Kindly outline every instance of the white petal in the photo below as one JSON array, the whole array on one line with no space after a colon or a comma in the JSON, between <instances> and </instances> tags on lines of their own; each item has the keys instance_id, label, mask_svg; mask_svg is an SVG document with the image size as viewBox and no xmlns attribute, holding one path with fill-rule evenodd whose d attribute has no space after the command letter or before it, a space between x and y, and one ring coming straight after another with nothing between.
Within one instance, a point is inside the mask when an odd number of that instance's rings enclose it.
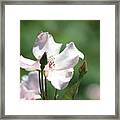
<instances>
[{"instance_id":1,"label":"white petal","mask_svg":"<svg viewBox=\"0 0 120 120\"><path fill-rule=\"evenodd\" d=\"M54 62L55 64L55 69L58 70L62 70L72 68L78 63L79 59L79 58L84 59L84 57L83 53L78 50L75 46L73 42L72 42L70 43L69 43L63 51L58 55L54 56L55 58Z\"/></svg>"},{"instance_id":2,"label":"white petal","mask_svg":"<svg viewBox=\"0 0 120 120\"><path fill-rule=\"evenodd\" d=\"M61 90L67 87L67 86L69 82L72 78L73 74L73 69L71 68L72 69L62 70L57 70L59 71L53 70L54 71L49 71L47 79L50 81L51 81L51 83L56 89Z\"/></svg>"},{"instance_id":3,"label":"white petal","mask_svg":"<svg viewBox=\"0 0 120 120\"><path fill-rule=\"evenodd\" d=\"M36 95L35 94L34 99L41 99L41 96L40 95Z\"/></svg>"},{"instance_id":4,"label":"white petal","mask_svg":"<svg viewBox=\"0 0 120 120\"><path fill-rule=\"evenodd\" d=\"M20 95L21 100L22 99L29 100L35 100L36 98L36 94L34 90L28 90L25 86L21 86ZM40 97L39 96L39 98L40 98Z\"/></svg>"},{"instance_id":5,"label":"white petal","mask_svg":"<svg viewBox=\"0 0 120 120\"><path fill-rule=\"evenodd\" d=\"M38 79L38 73L36 70L35 72L31 72L27 75L29 76L24 77L26 76L22 77L23 79L20 86L20 98L23 99L31 100L34 99L41 98L39 94L40 93Z\"/></svg>"},{"instance_id":6,"label":"white petal","mask_svg":"<svg viewBox=\"0 0 120 120\"><path fill-rule=\"evenodd\" d=\"M24 98L25 95L27 91L27 88L25 86L21 85L20 86L20 98Z\"/></svg>"},{"instance_id":7,"label":"white petal","mask_svg":"<svg viewBox=\"0 0 120 120\"><path fill-rule=\"evenodd\" d=\"M72 53L73 51L73 53L78 55L80 57L78 58L84 59L84 54L79 50L78 50L73 42L71 42L65 46L68 47L69 51L70 49Z\"/></svg>"},{"instance_id":8,"label":"white petal","mask_svg":"<svg viewBox=\"0 0 120 120\"><path fill-rule=\"evenodd\" d=\"M37 94L39 91L39 80L38 75L39 77L38 72L39 71L33 71L35 72L30 72L26 78L27 79L22 80L22 85L24 85L28 90L32 90L36 91Z\"/></svg>"},{"instance_id":9,"label":"white petal","mask_svg":"<svg viewBox=\"0 0 120 120\"><path fill-rule=\"evenodd\" d=\"M22 77L22 81L27 81L28 79L28 75L23 75Z\"/></svg>"},{"instance_id":10,"label":"white petal","mask_svg":"<svg viewBox=\"0 0 120 120\"><path fill-rule=\"evenodd\" d=\"M29 100L35 100L35 95L37 95L33 92L35 91L28 90L28 93L27 91L24 97L24 99Z\"/></svg>"},{"instance_id":11,"label":"white petal","mask_svg":"<svg viewBox=\"0 0 120 120\"><path fill-rule=\"evenodd\" d=\"M56 43L53 38L53 36L49 35L49 39L47 43L48 44L47 47L48 45L47 52L48 57L53 56L59 54L62 44L60 43Z\"/></svg>"},{"instance_id":12,"label":"white petal","mask_svg":"<svg viewBox=\"0 0 120 120\"><path fill-rule=\"evenodd\" d=\"M34 61L23 57L24 56L20 56L20 67L28 71L32 71L40 68L40 63L39 65L38 61Z\"/></svg>"},{"instance_id":13,"label":"white petal","mask_svg":"<svg viewBox=\"0 0 120 120\"><path fill-rule=\"evenodd\" d=\"M47 32L44 32L40 33L37 37L37 42L36 40L35 44L33 48L33 52L34 56L38 59L42 58L40 57L45 53L43 52L47 52L48 59L51 55L52 56L58 54L60 51L60 47L61 49L62 44L56 43L53 38L52 35L51 35Z\"/></svg>"}]
</instances>

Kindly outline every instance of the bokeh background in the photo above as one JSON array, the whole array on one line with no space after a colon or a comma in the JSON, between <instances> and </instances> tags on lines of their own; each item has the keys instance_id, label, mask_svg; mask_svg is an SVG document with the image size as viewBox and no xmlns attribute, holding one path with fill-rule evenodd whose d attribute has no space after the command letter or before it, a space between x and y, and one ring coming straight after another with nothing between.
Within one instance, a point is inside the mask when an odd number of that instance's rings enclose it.
<instances>
[{"instance_id":1,"label":"bokeh background","mask_svg":"<svg viewBox=\"0 0 120 120\"><path fill-rule=\"evenodd\" d=\"M93 100L100 99L100 21L98 20L51 20L21 20L20 23L20 54L27 58L29 58L35 60L35 58L32 53L32 48L36 38L37 34L42 31L47 32L48 32L53 35L54 38L56 42L63 43L63 45L61 49L61 51L65 48L65 44L70 42L73 41L78 49L82 51L85 55L85 59L87 60L88 66L88 71L84 77L82 78L76 99L85 100ZM68 87L72 85L78 80L79 80L79 68L81 63L79 61L79 64L75 66L75 70L73 78L70 82L69 86ZM49 84L48 87L50 95L51 93L50 97L52 98L52 93L54 92L54 88ZM20 69L20 76L26 75L28 72L22 69ZM63 92L58 90L59 94L63 94Z\"/></svg>"}]
</instances>

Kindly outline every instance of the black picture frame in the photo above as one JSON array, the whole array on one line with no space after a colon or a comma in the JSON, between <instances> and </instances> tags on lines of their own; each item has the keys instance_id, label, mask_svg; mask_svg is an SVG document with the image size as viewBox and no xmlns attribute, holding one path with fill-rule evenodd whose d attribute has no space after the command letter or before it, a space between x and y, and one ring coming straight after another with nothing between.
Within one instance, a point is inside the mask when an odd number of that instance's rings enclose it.
<instances>
[{"instance_id":1,"label":"black picture frame","mask_svg":"<svg viewBox=\"0 0 120 120\"><path fill-rule=\"evenodd\" d=\"M80 0L76 1L72 1L68 0L70 1L2 1L1 4L1 52L0 56L1 60L0 69L0 89L0 110L1 108L0 117L2 119L119 119L119 82L119 45L119 28L120 24L119 23L120 5L120 1L114 0L91 1L86 1L88 0L82 1ZM5 13L5 5L115 5L115 115L5 115L5 78Z\"/></svg>"}]
</instances>

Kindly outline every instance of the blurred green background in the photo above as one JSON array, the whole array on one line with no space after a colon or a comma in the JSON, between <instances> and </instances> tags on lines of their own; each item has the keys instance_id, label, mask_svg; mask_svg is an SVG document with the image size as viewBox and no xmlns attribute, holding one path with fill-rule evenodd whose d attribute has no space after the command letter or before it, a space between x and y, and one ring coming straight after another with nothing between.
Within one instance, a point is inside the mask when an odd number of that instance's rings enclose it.
<instances>
[{"instance_id":1,"label":"blurred green background","mask_svg":"<svg viewBox=\"0 0 120 120\"><path fill-rule=\"evenodd\" d=\"M88 71L81 81L80 87L77 94L76 99L84 100L88 100L99 99L100 95L100 21L98 20L21 20L20 23L20 54L27 58L29 58L35 60L35 58L32 53L32 48L35 40L38 33L39 32L43 31L44 32L48 32L53 35L54 38L56 42L63 43L63 45L61 51L65 48L65 44L70 42L73 41L78 49L82 51L84 54L88 64ZM80 62L79 64L75 66L75 70L73 78L70 82L70 83L68 87L75 83L79 78L79 70ZM20 71L20 76L27 74L27 71L26 71L22 69ZM50 83L49 86L49 92L52 93L54 92L54 88L50 87ZM59 91L59 94L62 94L62 91Z\"/></svg>"}]
</instances>

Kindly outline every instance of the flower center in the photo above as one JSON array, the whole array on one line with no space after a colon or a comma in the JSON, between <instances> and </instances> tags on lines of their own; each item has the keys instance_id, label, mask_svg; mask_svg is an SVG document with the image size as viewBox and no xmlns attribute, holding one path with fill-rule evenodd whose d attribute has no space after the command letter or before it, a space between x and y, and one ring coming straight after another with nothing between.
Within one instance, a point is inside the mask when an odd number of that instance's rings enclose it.
<instances>
[{"instance_id":1,"label":"flower center","mask_svg":"<svg viewBox=\"0 0 120 120\"><path fill-rule=\"evenodd\" d=\"M45 73L46 78L47 77L49 73L49 70L53 70L55 67L54 59L55 59L53 56L49 57L48 62L48 63L45 67L44 69Z\"/></svg>"},{"instance_id":2,"label":"flower center","mask_svg":"<svg viewBox=\"0 0 120 120\"><path fill-rule=\"evenodd\" d=\"M54 58L55 59L53 56L51 56L48 61L48 65L50 70L53 70L51 69L55 68Z\"/></svg>"}]
</instances>

